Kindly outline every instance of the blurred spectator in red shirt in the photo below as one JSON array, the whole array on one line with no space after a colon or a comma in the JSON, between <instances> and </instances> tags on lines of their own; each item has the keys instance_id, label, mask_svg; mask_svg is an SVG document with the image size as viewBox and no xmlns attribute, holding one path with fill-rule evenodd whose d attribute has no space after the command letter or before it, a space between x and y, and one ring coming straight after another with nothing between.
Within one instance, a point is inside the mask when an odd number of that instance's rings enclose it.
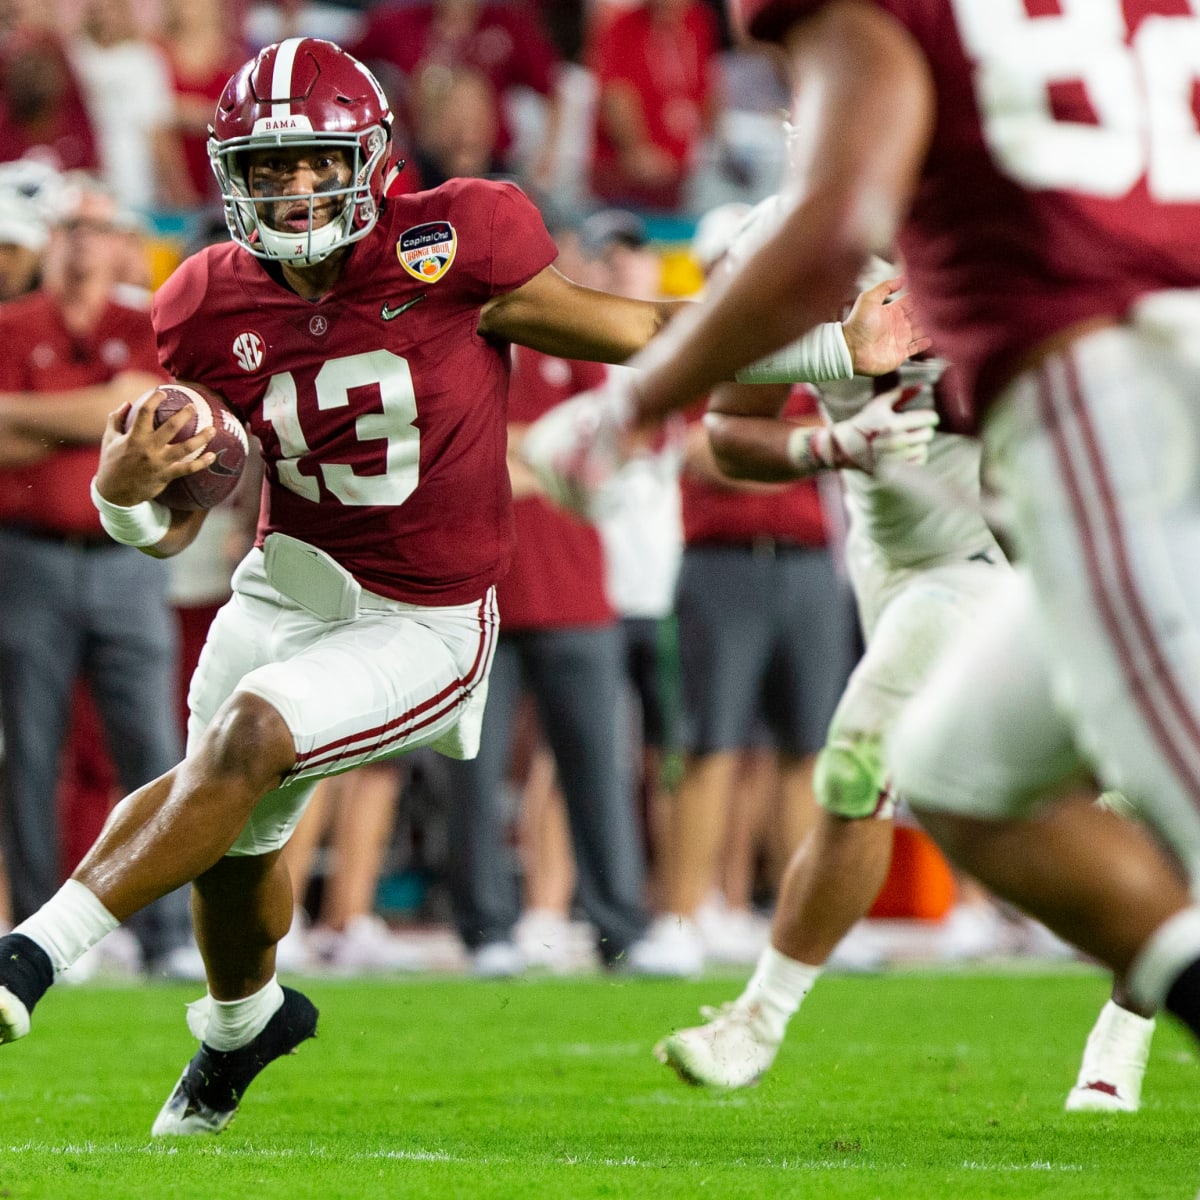
<instances>
[{"instance_id":1,"label":"blurred spectator in red shirt","mask_svg":"<svg viewBox=\"0 0 1200 1200\"><path fill-rule=\"evenodd\" d=\"M10 161L28 156L40 158L61 170L77 168L94 169L99 165L95 135L77 81L62 42L53 27L55 13L37 0L0 0L0 161Z\"/></svg>"},{"instance_id":2,"label":"blurred spectator in red shirt","mask_svg":"<svg viewBox=\"0 0 1200 1200\"><path fill-rule=\"evenodd\" d=\"M209 164L207 149L208 128L226 81L244 62L245 54L229 4L223 0L164 0L162 11L162 45L168 61L175 97L174 132L174 164L163 181L163 201L177 207L194 207L219 200L215 178Z\"/></svg>"},{"instance_id":3,"label":"blurred spectator in red shirt","mask_svg":"<svg viewBox=\"0 0 1200 1200\"><path fill-rule=\"evenodd\" d=\"M635 8L617 14L599 25L585 56L597 78L596 128L591 180L593 194L608 204L665 210L678 210L691 164L704 138L712 131L721 104L716 58L720 47L718 22L712 10L700 0L646 0Z\"/></svg>"},{"instance_id":4,"label":"blurred spectator in red shirt","mask_svg":"<svg viewBox=\"0 0 1200 1200\"><path fill-rule=\"evenodd\" d=\"M512 91L524 86L545 99L546 125L541 141L543 151L530 171L535 181L549 178L552 152L557 141L558 107L556 92L557 50L531 10L517 4L491 3L480 0L434 0L424 3L392 5L370 13L367 28L350 53L376 68L398 111L414 126L414 107L426 72L466 66L475 68L489 80L499 101L497 156L507 167L513 168L514 131L505 107Z\"/></svg>"}]
</instances>

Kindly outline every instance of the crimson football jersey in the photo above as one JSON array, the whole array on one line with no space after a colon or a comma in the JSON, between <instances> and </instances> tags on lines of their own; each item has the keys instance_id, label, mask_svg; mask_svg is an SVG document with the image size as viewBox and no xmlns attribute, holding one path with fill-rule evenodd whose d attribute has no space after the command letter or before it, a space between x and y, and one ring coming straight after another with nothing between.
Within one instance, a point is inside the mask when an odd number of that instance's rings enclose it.
<instances>
[{"instance_id":1,"label":"crimson football jersey","mask_svg":"<svg viewBox=\"0 0 1200 1200\"><path fill-rule=\"evenodd\" d=\"M262 444L266 476L257 541L278 530L327 551L371 591L410 603L446 606L475 600L506 570L512 543L511 495L505 461L509 348L476 333L481 307L490 297L517 289L552 262L557 252L534 205L515 185L463 178L426 192L389 198L375 230L355 246L335 288L316 303L306 301L278 282L249 252L230 244L209 248L186 261L159 291L153 312L162 364L176 378L203 382L221 393Z\"/></svg>"},{"instance_id":2,"label":"crimson football jersey","mask_svg":"<svg viewBox=\"0 0 1200 1200\"><path fill-rule=\"evenodd\" d=\"M921 180L900 240L908 280L938 350L961 367L968 393L984 404L1027 353L1047 337L1089 317L1123 315L1138 297L1153 290L1200 287L1200 65L1192 48L1200 37L1200 9L1190 0L874 0L909 30L928 61L937 89L935 130ZM792 18L819 7L825 0L739 0L743 18L754 36L776 38Z\"/></svg>"}]
</instances>

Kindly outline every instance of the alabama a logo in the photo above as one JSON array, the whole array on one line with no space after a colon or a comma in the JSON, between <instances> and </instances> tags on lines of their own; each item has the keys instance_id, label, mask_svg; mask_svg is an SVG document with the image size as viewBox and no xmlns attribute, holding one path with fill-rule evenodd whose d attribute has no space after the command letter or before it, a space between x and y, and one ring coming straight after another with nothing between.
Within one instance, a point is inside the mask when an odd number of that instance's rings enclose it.
<instances>
[{"instance_id":1,"label":"alabama a logo","mask_svg":"<svg viewBox=\"0 0 1200 1200\"><path fill-rule=\"evenodd\" d=\"M247 373L255 372L262 364L264 355L264 343L260 336L252 331L245 331L236 337L232 345L232 353L240 368Z\"/></svg>"},{"instance_id":2,"label":"alabama a logo","mask_svg":"<svg viewBox=\"0 0 1200 1200\"><path fill-rule=\"evenodd\" d=\"M453 263L457 247L457 233L450 223L443 221L435 221L409 228L402 233L396 245L396 252L400 264L410 276L425 283L432 283L441 279Z\"/></svg>"}]
</instances>

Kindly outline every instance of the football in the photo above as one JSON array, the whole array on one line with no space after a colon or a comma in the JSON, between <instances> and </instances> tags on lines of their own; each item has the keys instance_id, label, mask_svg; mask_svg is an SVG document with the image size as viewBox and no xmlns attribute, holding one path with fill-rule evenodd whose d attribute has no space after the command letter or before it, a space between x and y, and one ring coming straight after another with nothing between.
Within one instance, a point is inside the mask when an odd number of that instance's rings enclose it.
<instances>
[{"instance_id":1,"label":"football","mask_svg":"<svg viewBox=\"0 0 1200 1200\"><path fill-rule=\"evenodd\" d=\"M242 474L248 455L248 438L242 423L216 392L200 385L169 382L148 393L131 407L124 424L129 428L139 405L157 393L164 395L155 412L156 428L184 407L192 406L194 415L175 435L173 442L183 442L208 426L216 426L216 432L206 448L216 454L216 460L205 470L172 481L156 499L173 510L188 511L213 508L231 494Z\"/></svg>"}]
</instances>

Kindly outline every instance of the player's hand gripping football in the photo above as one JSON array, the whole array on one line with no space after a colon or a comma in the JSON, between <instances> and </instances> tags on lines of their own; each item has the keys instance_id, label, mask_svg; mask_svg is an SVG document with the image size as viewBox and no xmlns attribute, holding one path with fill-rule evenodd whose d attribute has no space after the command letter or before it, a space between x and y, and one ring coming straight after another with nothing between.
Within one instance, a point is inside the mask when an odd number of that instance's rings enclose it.
<instances>
[{"instance_id":1,"label":"player's hand gripping football","mask_svg":"<svg viewBox=\"0 0 1200 1200\"><path fill-rule=\"evenodd\" d=\"M175 479L203 470L213 462L214 455L204 449L216 432L210 425L183 442L173 443L172 438L195 416L189 408L182 409L156 427L154 413L164 394L156 389L130 404L123 404L109 415L102 441L96 483L97 492L112 504L130 506L155 498ZM133 414L127 431L126 422L131 409Z\"/></svg>"},{"instance_id":2,"label":"player's hand gripping football","mask_svg":"<svg viewBox=\"0 0 1200 1200\"><path fill-rule=\"evenodd\" d=\"M821 466L832 469L856 469L872 474L884 464L897 463L920 465L925 462L939 416L933 408L921 405L921 400L928 395L923 388L909 387L887 392L873 398L854 416L815 431L809 441L809 451Z\"/></svg>"},{"instance_id":3,"label":"player's hand gripping football","mask_svg":"<svg viewBox=\"0 0 1200 1200\"><path fill-rule=\"evenodd\" d=\"M632 374L614 372L602 386L558 404L529 426L519 452L535 474L546 496L562 507L588 518L594 513L599 492L626 461L629 449L627 429L632 413Z\"/></svg>"}]
</instances>

